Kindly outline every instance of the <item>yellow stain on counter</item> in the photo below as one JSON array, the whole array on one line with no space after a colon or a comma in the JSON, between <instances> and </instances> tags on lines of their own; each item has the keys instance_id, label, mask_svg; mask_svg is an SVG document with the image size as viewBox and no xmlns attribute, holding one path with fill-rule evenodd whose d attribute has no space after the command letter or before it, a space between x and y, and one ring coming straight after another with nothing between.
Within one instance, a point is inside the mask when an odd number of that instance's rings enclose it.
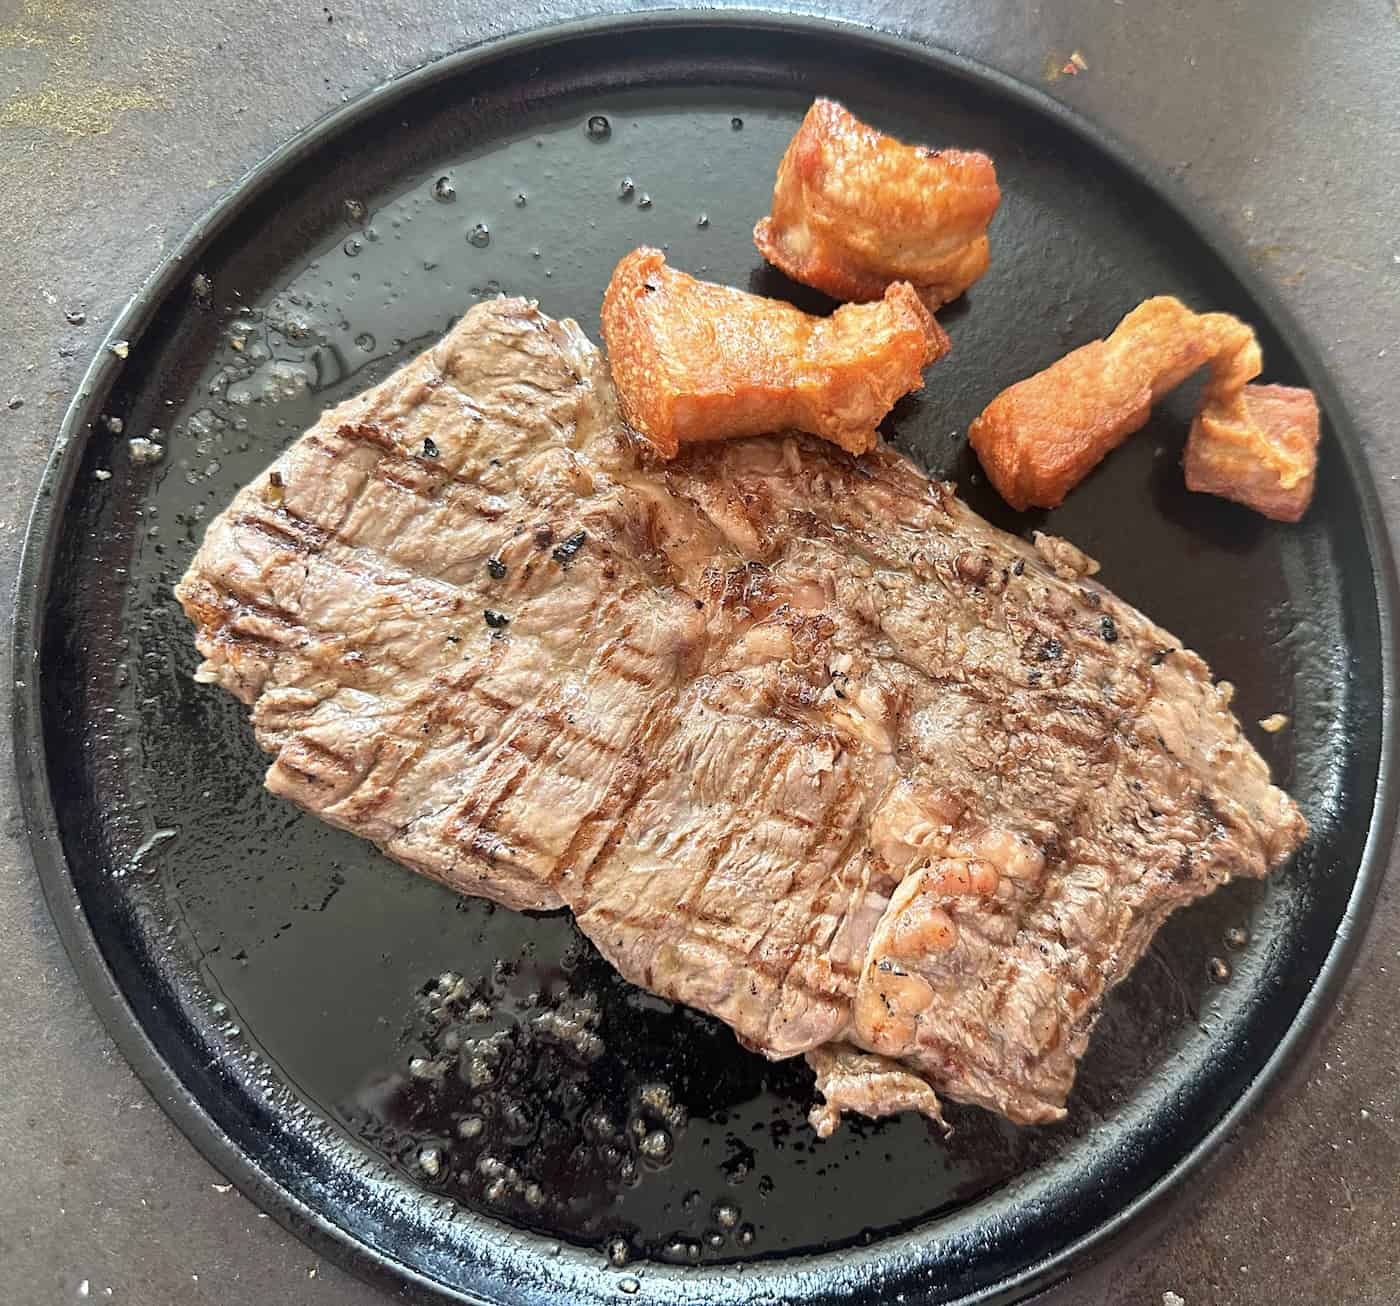
<instances>
[{"instance_id":1,"label":"yellow stain on counter","mask_svg":"<svg viewBox=\"0 0 1400 1306\"><path fill-rule=\"evenodd\" d=\"M16 94L0 102L0 128L24 128L57 131L70 138L109 134L123 111L160 108L165 99L153 88L178 79L180 61L169 51L152 51L132 82L117 83L95 79L82 58L102 13L84 0L22 0L20 23L0 29L0 49L43 50L48 66L42 83L37 89Z\"/></svg>"},{"instance_id":2,"label":"yellow stain on counter","mask_svg":"<svg viewBox=\"0 0 1400 1306\"><path fill-rule=\"evenodd\" d=\"M0 28L0 49L46 47L63 40L73 46L83 46L87 40L86 28L93 16L92 10L68 0L25 0L20 9L24 21L13 26Z\"/></svg>"},{"instance_id":3,"label":"yellow stain on counter","mask_svg":"<svg viewBox=\"0 0 1400 1306\"><path fill-rule=\"evenodd\" d=\"M37 48L49 44L49 37L42 32L22 25L9 28L0 28L0 50L20 48Z\"/></svg>"},{"instance_id":4,"label":"yellow stain on counter","mask_svg":"<svg viewBox=\"0 0 1400 1306\"><path fill-rule=\"evenodd\" d=\"M0 104L0 127L25 127L58 130L71 137L106 134L112 130L117 116L125 110L158 108L162 101L143 87L123 87L99 83L70 83L56 87L47 86L31 93L17 96Z\"/></svg>"}]
</instances>

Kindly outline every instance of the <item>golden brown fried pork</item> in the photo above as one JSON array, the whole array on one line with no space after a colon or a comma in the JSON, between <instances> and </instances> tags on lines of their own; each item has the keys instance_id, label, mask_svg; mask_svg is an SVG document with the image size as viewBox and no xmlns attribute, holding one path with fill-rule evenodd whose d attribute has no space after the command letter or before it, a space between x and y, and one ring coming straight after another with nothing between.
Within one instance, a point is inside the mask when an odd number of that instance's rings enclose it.
<instances>
[{"instance_id":1,"label":"golden brown fried pork","mask_svg":"<svg viewBox=\"0 0 1400 1306\"><path fill-rule=\"evenodd\" d=\"M1001 199L992 161L981 153L906 145L860 122L840 104L821 98L814 102L779 165L770 214L758 223L753 236L761 253L790 277L842 300L878 300L893 281L910 281L931 310L957 297L985 272L990 257L986 228Z\"/></svg>"},{"instance_id":2,"label":"golden brown fried pork","mask_svg":"<svg viewBox=\"0 0 1400 1306\"><path fill-rule=\"evenodd\" d=\"M1203 364L1211 363L1196 422L1204 441L1217 431L1237 449L1269 449L1273 443L1258 421L1271 418L1273 407L1251 403L1246 392L1261 389L1247 385L1261 371L1262 355L1251 327L1224 313L1196 314L1171 296L1150 298L1128 314L1109 337L1078 348L1041 372L1008 388L995 398L969 428L970 440L995 488L1014 508L1054 507L1114 448L1146 422L1153 404ZM1290 478L1289 490L1302 482Z\"/></svg>"},{"instance_id":3,"label":"golden brown fried pork","mask_svg":"<svg viewBox=\"0 0 1400 1306\"><path fill-rule=\"evenodd\" d=\"M1314 395L1309 389L1271 385L1247 385L1241 389L1234 403L1205 406L1193 423L1184 458L1186 483L1189 490L1210 493L1233 500L1275 520L1296 522L1304 515L1314 491L1320 416Z\"/></svg>"},{"instance_id":4,"label":"golden brown fried pork","mask_svg":"<svg viewBox=\"0 0 1400 1306\"><path fill-rule=\"evenodd\" d=\"M878 303L842 306L829 318L812 317L784 303L700 280L667 266L662 252L643 246L620 260L604 296L601 322L612 371L626 419L669 459L683 444L770 433L790 427L818 435L857 455L875 447L877 425L899 397L922 385L922 369L948 351L948 339L907 283L892 284Z\"/></svg>"}]
</instances>

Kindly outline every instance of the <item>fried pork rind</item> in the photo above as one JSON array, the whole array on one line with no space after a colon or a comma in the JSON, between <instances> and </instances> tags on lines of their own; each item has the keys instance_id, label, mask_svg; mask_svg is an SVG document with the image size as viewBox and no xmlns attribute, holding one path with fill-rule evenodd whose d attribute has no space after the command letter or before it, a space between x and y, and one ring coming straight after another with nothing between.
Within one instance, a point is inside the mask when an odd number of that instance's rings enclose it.
<instances>
[{"instance_id":1,"label":"fried pork rind","mask_svg":"<svg viewBox=\"0 0 1400 1306\"><path fill-rule=\"evenodd\" d=\"M842 305L829 319L810 316L784 303L703 281L668 267L661 251L642 247L621 259L603 298L602 327L614 379L627 421L669 459L685 444L769 433L792 428L818 435L855 454L870 451L877 441L876 427L898 398L922 385L922 369L948 351L949 341L908 283L890 285L878 303Z\"/></svg>"},{"instance_id":2,"label":"fried pork rind","mask_svg":"<svg viewBox=\"0 0 1400 1306\"><path fill-rule=\"evenodd\" d=\"M864 124L837 102L816 99L780 162L769 215L757 224L753 237L762 255L792 278L842 300L867 301L880 298L891 281L909 281L931 310L959 296L986 271L990 257L986 230L1001 198L992 161L983 154L952 149L939 151L905 144Z\"/></svg>"},{"instance_id":3,"label":"fried pork rind","mask_svg":"<svg viewBox=\"0 0 1400 1306\"><path fill-rule=\"evenodd\" d=\"M1193 423L1184 458L1186 483L1189 490L1218 495L1242 504L1272 519L1291 523L1302 519L1314 492L1320 417L1315 397L1309 389L1271 385L1244 386L1234 404L1205 407Z\"/></svg>"},{"instance_id":4,"label":"fried pork rind","mask_svg":"<svg viewBox=\"0 0 1400 1306\"><path fill-rule=\"evenodd\" d=\"M1109 452L1145 423L1155 402L1204 364L1211 364L1196 423L1205 437L1216 430L1238 448L1266 449L1273 443L1255 416L1269 417L1273 409L1250 402L1249 394L1262 388L1247 385L1261 371L1262 355L1251 327L1225 313L1196 314L1173 297L1150 298L1127 315L1109 337L1078 348L1043 371L1008 388L995 398L969 427L970 440L995 488L1016 509L1055 507Z\"/></svg>"}]
</instances>

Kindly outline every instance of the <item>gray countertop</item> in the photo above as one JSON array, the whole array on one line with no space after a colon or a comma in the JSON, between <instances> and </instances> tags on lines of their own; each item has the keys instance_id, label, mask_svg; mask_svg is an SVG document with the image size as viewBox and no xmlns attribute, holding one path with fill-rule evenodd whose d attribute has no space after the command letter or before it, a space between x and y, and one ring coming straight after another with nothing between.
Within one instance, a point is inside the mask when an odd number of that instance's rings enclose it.
<instances>
[{"instance_id":1,"label":"gray countertop","mask_svg":"<svg viewBox=\"0 0 1400 1306\"><path fill-rule=\"evenodd\" d=\"M420 5L411 0L172 7L154 0L0 0L0 571L7 605L29 503L65 406L113 314L198 215L273 147L341 101L436 55L502 32L591 12L582 0ZM949 47L1039 83L1051 57L1081 51L1087 70L1047 88L1122 139L1228 229L1310 330L1357 415L1394 537L1400 513L1400 0L1308 4L1305 0L983 0L842 0L843 14ZM93 1299L161 1306L382 1302L388 1298L325 1264L226 1185L175 1130L114 1050L74 978L39 896L6 750L0 756L0 791L7 795L0 848L0 1144L7 1159L0 1189L0 1300L18 1306ZM1393 991L1400 972L1400 879L1390 876L1357 967L1323 1032L1287 1083L1247 1125L1152 1238L1132 1242L1046 1299L1058 1303L1257 1303L1294 1300L1391 1306L1400 1299L1400 1028Z\"/></svg>"}]
</instances>

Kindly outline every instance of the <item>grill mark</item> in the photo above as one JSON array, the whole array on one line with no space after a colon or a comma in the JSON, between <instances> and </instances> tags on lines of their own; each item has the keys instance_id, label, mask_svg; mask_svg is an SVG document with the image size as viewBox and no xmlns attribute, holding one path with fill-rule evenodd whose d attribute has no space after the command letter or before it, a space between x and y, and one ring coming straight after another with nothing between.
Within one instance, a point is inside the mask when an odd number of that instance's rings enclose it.
<instances>
[{"instance_id":1,"label":"grill mark","mask_svg":"<svg viewBox=\"0 0 1400 1306\"><path fill-rule=\"evenodd\" d=\"M464 727L471 718L467 713L473 701L483 695L476 684L488 668L481 664L473 664L459 680L454 680L450 674L438 673L431 678L422 696L415 700L415 706L426 705L422 728L424 732L435 735L439 728L445 726Z\"/></svg>"},{"instance_id":2,"label":"grill mark","mask_svg":"<svg viewBox=\"0 0 1400 1306\"><path fill-rule=\"evenodd\" d=\"M365 472L370 480L407 490L426 500L433 500L446 485L457 485L473 491L482 498L487 497L478 480L450 470L436 460L416 455L376 428L377 436L361 437L358 428L342 425L334 434L349 444L380 449L383 455ZM346 451L337 447L314 429L303 437L303 442L311 445L324 453L333 460L339 459ZM387 463L398 463L428 475L431 485L426 486L380 470ZM480 514L494 520L504 514L477 502L472 505Z\"/></svg>"},{"instance_id":3,"label":"grill mark","mask_svg":"<svg viewBox=\"0 0 1400 1306\"><path fill-rule=\"evenodd\" d=\"M226 599L232 599L236 609L230 612L225 621L230 621L241 615L254 615L292 632L307 633L306 628L284 609L247 594L225 581L220 594Z\"/></svg>"},{"instance_id":4,"label":"grill mark","mask_svg":"<svg viewBox=\"0 0 1400 1306\"><path fill-rule=\"evenodd\" d=\"M475 851L480 851L480 837L496 835L494 824L504 805L528 776L536 759L522 749L517 741L523 730L517 728L502 740L498 750L488 762L485 775L477 786L479 792L497 779L497 775L513 762L518 761L520 765L502 781L497 782L495 794L487 799L484 811L478 800L472 799L447 824L448 831ZM553 704L561 695L555 687L548 695L551 705L542 709L522 709L530 713L531 719L542 717L546 720L555 710ZM514 846L517 852L540 853L540 849L528 842L522 844L518 840Z\"/></svg>"},{"instance_id":5,"label":"grill mark","mask_svg":"<svg viewBox=\"0 0 1400 1306\"><path fill-rule=\"evenodd\" d=\"M223 625L208 632L216 638L232 642L238 640L261 646L280 659L292 653L308 654L314 652L319 655L310 658L328 670L327 663L333 664L337 684L343 687L360 683L345 663L348 658L363 666L369 666L365 650L356 648L342 650L336 641L344 638L334 629L328 631L296 624L290 616L281 610L244 595L226 584L222 594L234 601L234 606L226 607ZM283 643L261 634L240 628L234 630L230 627L238 618L249 614L263 617L293 634L302 636L300 641ZM418 670L394 656L386 647L376 647L371 650L378 669L408 673Z\"/></svg>"},{"instance_id":6,"label":"grill mark","mask_svg":"<svg viewBox=\"0 0 1400 1306\"><path fill-rule=\"evenodd\" d=\"M611 663L605 662L600 665L616 678L642 688L654 689L660 684L660 677L651 677Z\"/></svg>"},{"instance_id":7,"label":"grill mark","mask_svg":"<svg viewBox=\"0 0 1400 1306\"><path fill-rule=\"evenodd\" d=\"M313 787L333 787L334 782L317 773L309 771L279 754L274 765L279 769L295 776L305 783Z\"/></svg>"},{"instance_id":8,"label":"grill mark","mask_svg":"<svg viewBox=\"0 0 1400 1306\"><path fill-rule=\"evenodd\" d=\"M247 529L263 535L278 545L298 556L309 556L315 551L309 542L296 532L288 529L275 520L244 514L233 523L238 528Z\"/></svg>"},{"instance_id":9,"label":"grill mark","mask_svg":"<svg viewBox=\"0 0 1400 1306\"><path fill-rule=\"evenodd\" d=\"M385 433L377 423L370 421L356 424L345 423L337 426L335 434L348 442L370 445L389 452L398 453L399 449L396 441Z\"/></svg>"},{"instance_id":10,"label":"grill mark","mask_svg":"<svg viewBox=\"0 0 1400 1306\"><path fill-rule=\"evenodd\" d=\"M993 1019L1000 1018L1010 998L1012 985L1008 980L1008 976L1002 975L1003 982L996 987L992 1005L991 1014Z\"/></svg>"},{"instance_id":11,"label":"grill mark","mask_svg":"<svg viewBox=\"0 0 1400 1306\"><path fill-rule=\"evenodd\" d=\"M449 473L444 470L429 466L414 458L406 451L390 445L387 452L362 472L368 483L405 491L426 502L435 502L444 484L453 483L480 490L475 482ZM335 446L313 432L304 437L305 442L324 453L334 462L342 458L346 451ZM397 466L430 472L432 485L426 486L395 472Z\"/></svg>"},{"instance_id":12,"label":"grill mark","mask_svg":"<svg viewBox=\"0 0 1400 1306\"><path fill-rule=\"evenodd\" d=\"M377 544L362 543L338 530L311 520L284 506L275 520L247 512L235 521L234 526L248 528L262 534L290 552L305 559L323 555L328 544L338 544L351 554L369 553L380 566L356 565L353 558L326 558L328 565L369 584L381 582L389 566L403 569L406 565L396 559L391 549ZM469 587L407 567L413 580L426 587L441 587L451 592L455 603L460 607L475 601L480 597L480 589ZM280 527L282 518L294 523L311 537L309 544ZM502 513L478 511L493 520ZM398 488L413 488L396 480Z\"/></svg>"},{"instance_id":13,"label":"grill mark","mask_svg":"<svg viewBox=\"0 0 1400 1306\"><path fill-rule=\"evenodd\" d=\"M713 844L705 864L694 877L675 905L675 912L684 924L702 922L717 923L708 911L699 905L700 899L708 887L722 857L730 848L740 833L740 822L732 819L727 825L723 836ZM752 802L753 809L765 815L772 811L769 800L770 792L784 774L795 750L786 740L780 740L774 749L769 764ZM797 873L791 872L779 903L774 905L774 911L781 917L783 903L796 885ZM772 931L773 922L762 933L745 955L751 959ZM751 833L754 826L751 822L743 833ZM732 921L724 919L724 924L733 925Z\"/></svg>"},{"instance_id":14,"label":"grill mark","mask_svg":"<svg viewBox=\"0 0 1400 1306\"><path fill-rule=\"evenodd\" d=\"M223 624L234 620L239 614L229 610L231 600L240 608L306 635L308 639L317 638L329 646L343 639L343 634L333 626L328 628L299 621L287 611L247 594L224 576L213 578L203 576L202 580L217 597L224 610L219 614ZM412 572L409 591L437 608L450 594L453 610L457 612L478 597L472 592L443 579ZM327 565L369 588L382 584L387 569L377 570L371 567L352 565L350 560L325 558ZM398 671L413 673L418 669L397 659L385 647L373 647L372 652L375 659ZM351 549L361 548L328 530L325 537L334 539ZM436 613L423 620L447 619ZM349 652L365 653L364 649L353 649ZM423 588L414 590L412 581ZM388 563L388 558L376 558L382 562ZM305 557L324 555L301 554Z\"/></svg>"},{"instance_id":15,"label":"grill mark","mask_svg":"<svg viewBox=\"0 0 1400 1306\"><path fill-rule=\"evenodd\" d=\"M532 772L528 761L513 772L499 789L485 810L475 821L472 846L476 848L480 835L500 836L495 823L501 815L505 806ZM511 846L517 851L538 851L529 842L523 845L517 840Z\"/></svg>"},{"instance_id":16,"label":"grill mark","mask_svg":"<svg viewBox=\"0 0 1400 1306\"><path fill-rule=\"evenodd\" d=\"M610 862L616 851L632 811L640 797L651 788L660 773L657 763L645 764L646 757L659 758L664 744L676 725L671 715L677 704L677 696L672 693L662 696L650 707L634 731L624 750L630 763L634 758L637 774L631 793L611 822L611 828L580 878L579 893L585 893L598 872ZM550 884L554 883L552 869Z\"/></svg>"},{"instance_id":17,"label":"grill mark","mask_svg":"<svg viewBox=\"0 0 1400 1306\"><path fill-rule=\"evenodd\" d=\"M226 622L216 627L206 627L203 632L204 636L219 644L232 648L241 646L258 651L259 655L269 657L275 660L283 656L286 650L284 645L266 636L254 632L231 628Z\"/></svg>"},{"instance_id":18,"label":"grill mark","mask_svg":"<svg viewBox=\"0 0 1400 1306\"><path fill-rule=\"evenodd\" d=\"M522 708L521 712L528 713L531 724L543 724L553 731L555 736L582 744L607 757L619 757L625 752L624 747L610 742L601 735L570 721L561 711L544 714L533 708Z\"/></svg>"},{"instance_id":19,"label":"grill mark","mask_svg":"<svg viewBox=\"0 0 1400 1306\"><path fill-rule=\"evenodd\" d=\"M690 884L674 906L682 921L706 919L706 913L697 904L718 868L720 862L730 850L739 834L738 822L730 821L719 839L710 841L705 861Z\"/></svg>"},{"instance_id":20,"label":"grill mark","mask_svg":"<svg viewBox=\"0 0 1400 1306\"><path fill-rule=\"evenodd\" d=\"M835 977L848 981L852 994L837 994L838 1000L847 1001L853 996L864 967L864 957L858 965L842 959L833 959L829 954L832 943L845 925L858 895L864 892L863 882L853 886L841 880L840 869L850 864L850 849L865 836L859 823L852 823L842 844L839 856L828 879L829 883L833 881L846 891L845 905L841 913L828 917L830 893L824 893L819 903L807 904L808 921L789 962L789 973L807 951ZM852 793L857 786L848 781L844 794ZM776 1009L769 1016L768 1030L771 1034ZM828 812L840 810L840 805L834 802Z\"/></svg>"},{"instance_id":21,"label":"grill mark","mask_svg":"<svg viewBox=\"0 0 1400 1306\"><path fill-rule=\"evenodd\" d=\"M310 736L302 733L294 737L289 746L294 746L324 761L331 766L342 770L348 775L352 776L358 773L360 769L356 763Z\"/></svg>"},{"instance_id":22,"label":"grill mark","mask_svg":"<svg viewBox=\"0 0 1400 1306\"><path fill-rule=\"evenodd\" d=\"M521 721L521 730L517 732L524 740L526 728L543 727L546 737L537 752L526 752L525 748L516 745L517 751L534 762L540 762L552 752L557 741L561 738L590 746L605 756L614 757L620 755L623 750L600 736L568 720L562 708L541 709L533 706L523 706L517 710ZM533 733L528 737L532 746L535 742ZM557 767L560 761L556 756L552 763Z\"/></svg>"},{"instance_id":23,"label":"grill mark","mask_svg":"<svg viewBox=\"0 0 1400 1306\"><path fill-rule=\"evenodd\" d=\"M396 795L392 785L382 785L371 798L358 803L353 814L357 820L372 816L380 812ZM357 794L362 791L356 789Z\"/></svg>"},{"instance_id":24,"label":"grill mark","mask_svg":"<svg viewBox=\"0 0 1400 1306\"><path fill-rule=\"evenodd\" d=\"M619 749L624 760L615 768L607 788L594 808L579 822L564 849L549 868L545 878L548 886L555 887L569 869L580 870L571 865L599 827L610 827L582 872L579 888L585 891L600 859L611 854L631 812L642 792L647 770L638 751Z\"/></svg>"},{"instance_id":25,"label":"grill mark","mask_svg":"<svg viewBox=\"0 0 1400 1306\"><path fill-rule=\"evenodd\" d=\"M657 688L662 682L661 676L638 671L618 661L618 655L624 651L629 652L646 662L653 663L657 662L656 654L640 649L628 642L625 635L609 643L600 653L597 659L598 668L621 680L642 688Z\"/></svg>"},{"instance_id":26,"label":"grill mark","mask_svg":"<svg viewBox=\"0 0 1400 1306\"><path fill-rule=\"evenodd\" d=\"M503 783L500 773L513 764L519 764L518 769L528 769L517 754L503 745L487 762L484 775L474 783L475 792L469 795L460 803L457 811L444 825L444 832L465 847L471 847L471 836L477 829L476 813L485 805L489 808L491 800L487 795L487 787Z\"/></svg>"},{"instance_id":27,"label":"grill mark","mask_svg":"<svg viewBox=\"0 0 1400 1306\"><path fill-rule=\"evenodd\" d=\"M436 487L430 490L422 486L417 482L397 473L396 467L392 465L386 466L388 459L379 459L370 478L380 483L395 489L406 491L421 499L432 500L436 498ZM411 465L411 460L405 459L401 461Z\"/></svg>"},{"instance_id":28,"label":"grill mark","mask_svg":"<svg viewBox=\"0 0 1400 1306\"><path fill-rule=\"evenodd\" d=\"M490 708L500 713L504 716L508 716L518 709L519 705L495 695L488 690L478 685L470 687L470 694Z\"/></svg>"},{"instance_id":29,"label":"grill mark","mask_svg":"<svg viewBox=\"0 0 1400 1306\"><path fill-rule=\"evenodd\" d=\"M705 942L718 948L734 959L743 970L780 985L782 976L786 975L789 968L766 963L737 948L723 937L706 937ZM627 914L602 903L585 908L585 914L607 925L619 925L649 934L654 932ZM817 988L797 977L789 977L785 986L793 988L805 996L844 1004L845 1000L841 995ZM695 923L715 923L732 927L733 922L721 918L715 921L697 917Z\"/></svg>"},{"instance_id":30,"label":"grill mark","mask_svg":"<svg viewBox=\"0 0 1400 1306\"><path fill-rule=\"evenodd\" d=\"M834 975L840 975L855 987L861 968L852 969L849 963L834 963L825 952L843 922L840 917L819 946L817 936L824 917L808 905L805 927L800 920L794 922L801 927L797 940L788 954L786 966L778 983L780 988L793 984L809 995L822 992L794 978L792 972L805 954L811 954ZM812 861L811 848L817 846L822 833L835 827L837 813L843 812L847 801L857 788L849 774L825 810L821 831L814 836L804 858L804 865ZM777 926L791 922L797 910L790 893L776 906L773 924L755 946L755 950L762 947ZM853 821L840 850L845 856L837 861L838 866L849 860L849 849L862 832L860 824ZM765 1033L770 1036L778 1014L776 1006L769 1011ZM830 994L827 1000L848 1001L845 994ZM833 869L826 879L837 879ZM799 879L795 873L792 884ZM848 907L851 893L848 888Z\"/></svg>"}]
</instances>

